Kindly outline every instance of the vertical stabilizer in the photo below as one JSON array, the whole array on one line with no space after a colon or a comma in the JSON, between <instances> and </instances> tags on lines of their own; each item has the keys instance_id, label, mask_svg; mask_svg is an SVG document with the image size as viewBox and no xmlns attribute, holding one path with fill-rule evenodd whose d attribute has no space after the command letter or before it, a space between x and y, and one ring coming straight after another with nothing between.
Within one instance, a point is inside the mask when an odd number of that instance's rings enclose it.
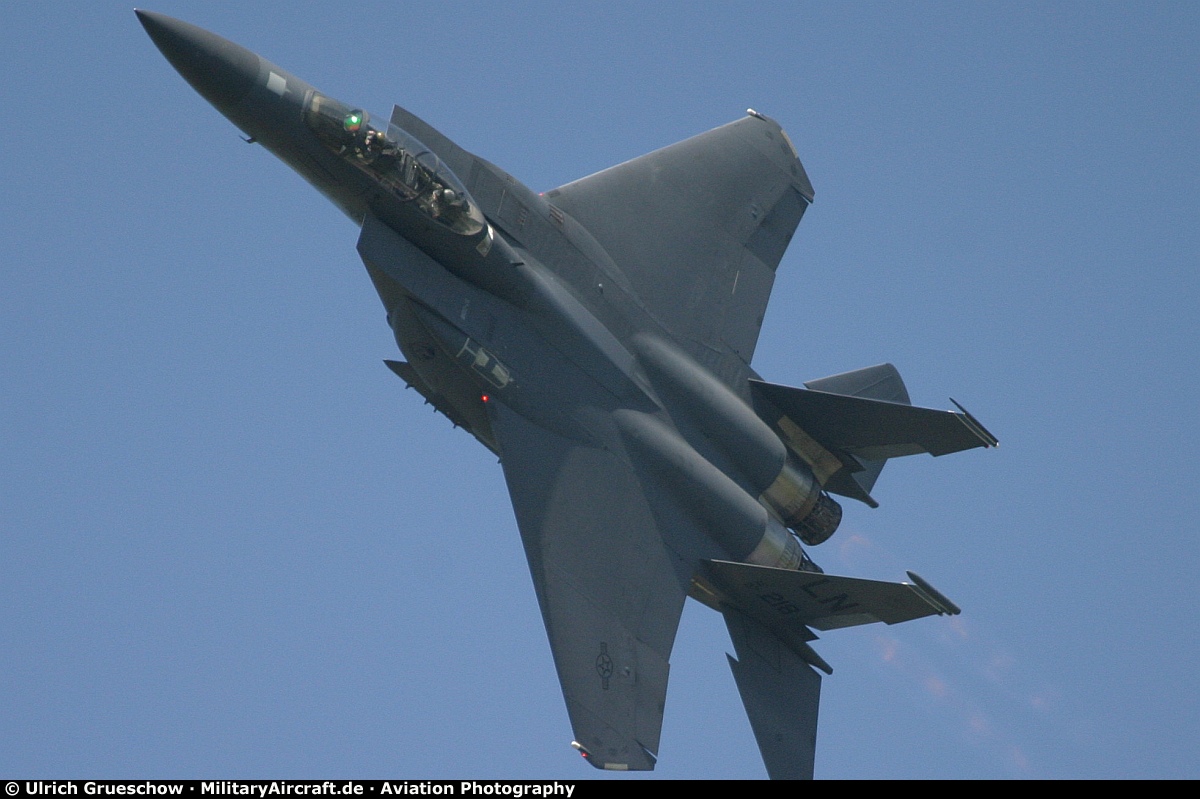
<instances>
[{"instance_id":1,"label":"vertical stabilizer","mask_svg":"<svg viewBox=\"0 0 1200 799\"><path fill-rule=\"evenodd\" d=\"M843 395L864 397L911 405L911 401L905 385L897 369L890 362L810 381L804 384L808 389ZM850 476L869 494L883 469L887 459L873 460L858 458L863 467L862 471Z\"/></svg>"},{"instance_id":2,"label":"vertical stabilizer","mask_svg":"<svg viewBox=\"0 0 1200 799\"><path fill-rule=\"evenodd\" d=\"M813 779L821 676L765 626L729 607L723 613L738 657L728 659L770 779Z\"/></svg>"}]
</instances>

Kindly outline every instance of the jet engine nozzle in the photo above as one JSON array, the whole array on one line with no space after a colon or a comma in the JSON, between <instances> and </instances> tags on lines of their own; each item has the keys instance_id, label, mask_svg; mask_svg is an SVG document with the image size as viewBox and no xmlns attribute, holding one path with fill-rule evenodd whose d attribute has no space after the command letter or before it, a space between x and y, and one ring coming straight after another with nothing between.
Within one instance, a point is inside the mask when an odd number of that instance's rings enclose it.
<instances>
[{"instance_id":1,"label":"jet engine nozzle","mask_svg":"<svg viewBox=\"0 0 1200 799\"><path fill-rule=\"evenodd\" d=\"M614 412L614 419L632 454L665 481L664 485L676 498L682 511L694 519L736 560L768 567L793 570L806 568L807 558L797 541L763 505L694 449L672 429L651 415L631 410Z\"/></svg>"},{"instance_id":2,"label":"jet engine nozzle","mask_svg":"<svg viewBox=\"0 0 1200 799\"><path fill-rule=\"evenodd\" d=\"M744 480L743 487L752 489L759 499L785 526L794 530L805 544L814 545L824 542L837 530L842 516L841 506L828 496L811 468L791 454L779 437L741 398L678 348L659 338L641 335L635 342L635 349L653 384L681 411L695 420L695 429L704 431L704 436L727 457Z\"/></svg>"},{"instance_id":3,"label":"jet engine nozzle","mask_svg":"<svg viewBox=\"0 0 1200 799\"><path fill-rule=\"evenodd\" d=\"M815 546L829 539L839 526L842 516L842 507L824 492L810 468L789 455L776 479L761 495L762 502L772 509L786 526L795 530L805 544Z\"/></svg>"}]
</instances>

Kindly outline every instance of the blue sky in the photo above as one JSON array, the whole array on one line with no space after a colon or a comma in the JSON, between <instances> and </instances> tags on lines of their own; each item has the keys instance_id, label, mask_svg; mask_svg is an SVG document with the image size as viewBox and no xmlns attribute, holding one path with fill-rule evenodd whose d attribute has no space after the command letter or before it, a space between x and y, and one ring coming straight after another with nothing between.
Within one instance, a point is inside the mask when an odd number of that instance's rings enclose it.
<instances>
[{"instance_id":1,"label":"blue sky","mask_svg":"<svg viewBox=\"0 0 1200 799\"><path fill-rule=\"evenodd\" d=\"M817 777L1198 777L1200 744L1197 369L1200 241L1200 7L1189 3L731 3L716 9L685 3L167 3L155 7L237 41L336 96L385 113L395 101L541 191L737 118L750 106L778 119L794 140L817 194L781 266L754 364L769 381L793 383L888 360L898 366L916 403L943 408L955 396L1003 441L998 450L892 462L874 492L883 507L848 506L841 531L812 555L830 572L896 581L913 568L964 608L961 617L827 633L816 646L836 670L823 684ZM0 128L0 266L0 775L39 777L596 777L568 746L571 734L500 471L493 456L428 408L380 363L397 352L355 248L355 226L267 152L239 142L236 130L182 81L145 36L126 2L5 3L0 11L0 87L9 122ZM754 778L765 774L723 654L731 649L719 616L691 603L681 622L656 777Z\"/></svg>"}]
</instances>

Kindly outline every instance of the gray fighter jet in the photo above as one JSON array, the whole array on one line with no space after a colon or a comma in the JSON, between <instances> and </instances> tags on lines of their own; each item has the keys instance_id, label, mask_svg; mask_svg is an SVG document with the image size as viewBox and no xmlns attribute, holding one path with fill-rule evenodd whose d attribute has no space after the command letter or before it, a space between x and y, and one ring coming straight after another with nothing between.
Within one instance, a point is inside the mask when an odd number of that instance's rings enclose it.
<instances>
[{"instance_id":1,"label":"gray fighter jet","mask_svg":"<svg viewBox=\"0 0 1200 799\"><path fill-rule=\"evenodd\" d=\"M843 514L834 494L877 507L870 492L888 458L927 452L935 456L998 442L970 413L913 407L897 369L885 364L807 382L803 388L765 383L750 366L777 266L814 192L790 140L776 122L752 110L735 122L539 195L399 106L386 119L334 98L248 50L193 25L154 13L136 12L158 49L193 87L250 138L290 165L362 228L356 248L379 295L405 361L386 362L399 377L499 457L511 497L579 753L596 768L652 770L658 749L672 648L685 599L690 596L723 614L737 655L728 659L771 778L812 778L821 676L832 669L811 646L816 631L960 612L957 606L912 572L908 584L825 575L805 551L832 536Z\"/></svg>"}]
</instances>

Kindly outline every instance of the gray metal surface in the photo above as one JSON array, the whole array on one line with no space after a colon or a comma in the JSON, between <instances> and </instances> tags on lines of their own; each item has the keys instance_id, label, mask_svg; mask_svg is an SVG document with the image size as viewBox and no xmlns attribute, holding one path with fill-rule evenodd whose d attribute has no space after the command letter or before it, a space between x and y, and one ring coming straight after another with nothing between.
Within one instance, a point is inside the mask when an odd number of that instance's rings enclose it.
<instances>
[{"instance_id":1,"label":"gray metal surface","mask_svg":"<svg viewBox=\"0 0 1200 799\"><path fill-rule=\"evenodd\" d=\"M666 547L637 476L613 446L583 445L538 427L499 403L491 410L501 458L575 736L596 766L612 769L649 769L658 749L669 667L668 662L692 569Z\"/></svg>"},{"instance_id":2,"label":"gray metal surface","mask_svg":"<svg viewBox=\"0 0 1200 799\"><path fill-rule=\"evenodd\" d=\"M674 336L732 352L749 364L753 354L778 263L813 195L811 184L783 131L774 121L760 116L750 116L547 192L546 197L589 231L624 272L644 307Z\"/></svg>"},{"instance_id":3,"label":"gray metal surface","mask_svg":"<svg viewBox=\"0 0 1200 799\"><path fill-rule=\"evenodd\" d=\"M956 614L959 610L951 604L934 600L919 586L829 575L824 573L770 568L752 564L710 560L705 566L713 580L726 595L728 607L736 607L783 636L807 626L823 631L880 622L890 625L932 615Z\"/></svg>"},{"instance_id":4,"label":"gray metal surface","mask_svg":"<svg viewBox=\"0 0 1200 799\"><path fill-rule=\"evenodd\" d=\"M777 267L814 190L780 125L757 113L546 193L544 198L399 106L382 118L328 96L256 54L188 23L138 10L150 37L186 80L248 136L288 164L362 227L357 247L405 360L386 362L397 376L500 457L578 749L596 768L653 769L659 748L672 647L685 598L689 595L724 614L738 657L729 659L769 774L780 779L813 775L821 671L833 671L810 645L817 630L956 612L956 606L920 577L910 586L824 575L801 546L832 535L843 517L830 492L875 504L869 493L885 458L925 451L938 454L997 442L970 414L914 408L896 370L888 364L813 381L804 390L762 382L749 366Z\"/></svg>"},{"instance_id":5,"label":"gray metal surface","mask_svg":"<svg viewBox=\"0 0 1200 799\"><path fill-rule=\"evenodd\" d=\"M727 657L769 776L773 780L808 780L813 778L820 696L821 676L767 628L735 610L726 610L723 615L738 658Z\"/></svg>"}]
</instances>

